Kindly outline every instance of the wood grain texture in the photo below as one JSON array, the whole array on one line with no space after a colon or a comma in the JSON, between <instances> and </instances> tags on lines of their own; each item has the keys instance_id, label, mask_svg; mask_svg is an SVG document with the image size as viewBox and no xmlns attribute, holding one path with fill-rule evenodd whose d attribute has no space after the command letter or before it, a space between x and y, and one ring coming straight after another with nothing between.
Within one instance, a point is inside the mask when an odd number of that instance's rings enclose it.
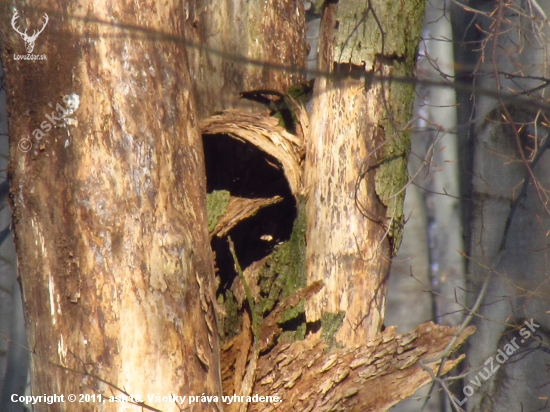
<instances>
[{"instance_id":1,"label":"wood grain texture","mask_svg":"<svg viewBox=\"0 0 550 412\"><path fill-rule=\"evenodd\" d=\"M306 66L307 47L305 39L305 11L302 1L284 0L251 1L243 0L194 0L186 3L185 28L186 39L196 44L200 44L202 48L190 48L188 52L191 77L194 82L197 99L197 110L200 118L208 117L217 111L233 108L248 108L258 106L239 98L239 93L246 90L261 89L272 89L283 93L292 85L305 80L304 70Z\"/></svg>"},{"instance_id":2,"label":"wood grain texture","mask_svg":"<svg viewBox=\"0 0 550 412\"><path fill-rule=\"evenodd\" d=\"M32 353L31 373L33 393L60 394L100 393L104 396L128 394L221 394L218 337L212 304L214 276L206 224L204 162L200 134L184 45L140 37L109 24L114 21L180 37L185 13L181 2L158 2L92 1L78 2L35 2L29 21L37 19L36 7L46 7L51 19L34 52L47 54L47 61L15 61L11 55L23 52L18 35L12 29L3 31L10 131L13 216L29 342ZM68 95L78 96L80 103L73 113L58 120L40 140L33 133L60 104L66 108ZM127 403L79 403L78 411L106 411L127 410ZM48 405L36 404L36 412L74 410L70 403ZM17 148L20 137L30 138L33 147L26 153ZM154 407L167 411L180 410L176 404L154 403ZM106 23L86 22L69 16L91 16ZM9 28L11 12L4 8L2 25ZM197 410L212 410L213 405L197 405Z\"/></svg>"},{"instance_id":3,"label":"wood grain texture","mask_svg":"<svg viewBox=\"0 0 550 412\"><path fill-rule=\"evenodd\" d=\"M342 60L341 30L348 30L342 26L340 8L348 8L357 2L351 0L325 6L321 24L318 70L332 72L335 77L316 79L310 133L306 146L305 187L308 195L307 212L307 269L308 283L318 280L325 282L325 288L308 302L306 311L308 323L323 319L323 314L346 312L343 324L335 338L346 344L359 344L376 335L381 329L385 307L386 286L391 257L397 252L404 223L402 206L407 174L406 166L409 143L406 127L411 115L413 96L413 86L384 81L368 82L374 75L385 77L395 76L412 77L414 58L420 32L423 1L414 11L413 26L409 21L411 12L397 7L404 2L367 2L371 5L361 18L357 15L355 35L363 35L348 44L352 53L356 44L367 41L379 31L385 39L382 48L375 51L370 64L366 61ZM364 10L364 1L361 5L357 10Z\"/></svg>"}]
</instances>

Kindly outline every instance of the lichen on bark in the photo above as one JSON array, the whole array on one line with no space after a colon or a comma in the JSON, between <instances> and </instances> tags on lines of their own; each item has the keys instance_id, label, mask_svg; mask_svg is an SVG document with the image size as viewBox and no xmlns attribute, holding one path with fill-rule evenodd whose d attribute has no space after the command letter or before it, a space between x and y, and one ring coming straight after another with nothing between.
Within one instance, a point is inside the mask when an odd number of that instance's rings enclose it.
<instances>
[{"instance_id":1,"label":"lichen on bark","mask_svg":"<svg viewBox=\"0 0 550 412\"><path fill-rule=\"evenodd\" d=\"M250 288L257 291L253 297L255 302L252 309L259 318L264 318L277 308L278 304L298 290L306 287L305 244L305 201L300 198L297 214L289 240L276 246L271 254L265 261L258 270L257 281L257 287ZM223 306L224 313L219 329L225 333L224 339L229 339L239 333L242 325L240 306L236 300L232 289L218 296L218 303ZM305 312L305 300L301 299L298 303L282 312L277 323L293 322L300 319ZM305 321L293 325L293 330L283 333L282 339L291 340L304 339L306 330Z\"/></svg>"},{"instance_id":2,"label":"lichen on bark","mask_svg":"<svg viewBox=\"0 0 550 412\"><path fill-rule=\"evenodd\" d=\"M351 64L358 67L364 66L368 74L378 73L383 76L402 78L410 78L415 62L415 57L425 1L389 2L385 0L343 0L338 3L336 15L337 25L334 52L334 60L339 63ZM387 113L377 127L382 127L385 133L382 154L376 172L376 193L387 209L387 234L391 242L393 256L395 255L402 240L404 217L403 213L404 187L408 179L407 168L407 160L410 144L408 134L400 129L407 123L411 115L414 87L410 84L386 82L381 89L384 96L384 109Z\"/></svg>"},{"instance_id":3,"label":"lichen on bark","mask_svg":"<svg viewBox=\"0 0 550 412\"><path fill-rule=\"evenodd\" d=\"M359 66L365 66L367 70L371 70L378 55L386 56L393 55L406 59L413 60L416 53L416 45L411 49L411 38L418 38L418 34L422 24L423 12L425 4L424 0L395 1L379 0L343 0L338 3L336 18L338 22L334 53L335 60L340 63L349 63ZM383 28L378 25L383 24Z\"/></svg>"},{"instance_id":4,"label":"lichen on bark","mask_svg":"<svg viewBox=\"0 0 550 412\"><path fill-rule=\"evenodd\" d=\"M391 241L392 255L396 254L402 240L404 223L403 205L405 192L404 188L408 180L407 163L408 155L410 144L408 134L402 132L401 135L390 139L386 140L386 145L383 150L383 159L375 174L375 190L381 202L386 206L387 234Z\"/></svg>"},{"instance_id":5,"label":"lichen on bark","mask_svg":"<svg viewBox=\"0 0 550 412\"><path fill-rule=\"evenodd\" d=\"M242 325L242 320L240 315L239 317L239 305L234 295L231 290L227 290L225 293L218 296L218 303L224 307L225 312L224 316L217 316L218 324L218 329L222 338L228 339L234 337L240 332Z\"/></svg>"}]
</instances>

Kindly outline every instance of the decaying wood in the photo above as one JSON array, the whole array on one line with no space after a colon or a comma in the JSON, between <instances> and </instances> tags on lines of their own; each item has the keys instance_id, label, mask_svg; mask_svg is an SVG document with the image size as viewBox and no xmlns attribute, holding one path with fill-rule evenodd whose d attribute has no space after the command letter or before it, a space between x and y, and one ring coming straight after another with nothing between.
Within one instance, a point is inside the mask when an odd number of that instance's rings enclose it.
<instances>
[{"instance_id":1,"label":"decaying wood","mask_svg":"<svg viewBox=\"0 0 550 412\"><path fill-rule=\"evenodd\" d=\"M270 111L277 107L281 108L285 108L295 116L292 122L296 122L296 130L292 131L301 139L305 141L309 132L309 115L303 105L296 100L288 93L284 93L274 90L248 90L239 94L245 100L251 100L256 101L270 108ZM304 89L311 86L315 82L304 82L293 86L294 89Z\"/></svg>"},{"instance_id":2,"label":"decaying wood","mask_svg":"<svg viewBox=\"0 0 550 412\"><path fill-rule=\"evenodd\" d=\"M323 286L323 282L317 281L292 295L280 302L274 310L265 318L260 326L260 347L263 352L273 346L281 331L277 324L286 310L297 305L302 299L308 299L316 293L320 291Z\"/></svg>"},{"instance_id":3,"label":"decaying wood","mask_svg":"<svg viewBox=\"0 0 550 412\"><path fill-rule=\"evenodd\" d=\"M130 34L121 28L130 26L180 37L186 6L180 1L127 3L90 0L81 2L47 0L27 3L24 20L38 21L46 9L51 19L36 51L47 56L45 61L14 60L13 54L23 52L21 38L9 25L13 13L5 2L0 5L0 30L8 103L10 139L10 172L13 220L31 361L30 372L33 393L50 394L114 395L168 393L180 396L205 393L221 395L218 340L213 303L214 270L206 225L204 159L185 45ZM66 404L40 402L32 407L36 411L129 411L127 404L118 402ZM180 406L155 400L147 404L165 412L180 411ZM28 151L18 150L18 142L23 136L29 141ZM213 405L196 404L193 409L213 411ZM95 19L95 23L82 21L83 15ZM115 15L117 25L96 23L112 21Z\"/></svg>"},{"instance_id":4,"label":"decaying wood","mask_svg":"<svg viewBox=\"0 0 550 412\"><path fill-rule=\"evenodd\" d=\"M240 222L256 214L261 208L272 205L281 201L283 198L279 196L275 196L271 198L262 198L254 199L235 197L230 198L225 214L220 219L213 230L210 234L211 237L215 236L222 237L228 234L228 232Z\"/></svg>"},{"instance_id":5,"label":"decaying wood","mask_svg":"<svg viewBox=\"0 0 550 412\"><path fill-rule=\"evenodd\" d=\"M292 192L297 197L301 192L301 165L303 157L303 140L287 131L283 127L279 126L276 118L243 111L228 110L201 121L201 133L210 135L221 134L226 134L232 137L249 143L275 158L282 166Z\"/></svg>"},{"instance_id":6,"label":"decaying wood","mask_svg":"<svg viewBox=\"0 0 550 412\"><path fill-rule=\"evenodd\" d=\"M250 359L244 376L242 382L240 392L239 392L241 396L251 396L257 372L257 365L260 353L259 343L254 336L254 339L251 350ZM241 403L239 407L239 412L245 412L249 409L247 403Z\"/></svg>"},{"instance_id":7,"label":"decaying wood","mask_svg":"<svg viewBox=\"0 0 550 412\"><path fill-rule=\"evenodd\" d=\"M252 342L250 331L250 319L246 311L243 317L243 331L223 346L221 366L222 372L222 379L224 387L224 393L231 394L235 392L233 389L239 387L244 370L243 365L243 352L245 361L246 361ZM284 311L298 304L301 299L307 299L320 290L323 285L320 281L306 287L285 299L262 321L259 330L259 348L262 353L276 344L274 343L283 330L276 324L280 321Z\"/></svg>"},{"instance_id":8,"label":"decaying wood","mask_svg":"<svg viewBox=\"0 0 550 412\"><path fill-rule=\"evenodd\" d=\"M253 263L244 270L243 273L246 280L253 296L257 296L259 292L258 279L260 271L268 258L268 256L258 261ZM240 278L241 277L236 277L231 287L231 291L232 291L239 305L239 307L242 306L243 302L246 298L244 287Z\"/></svg>"},{"instance_id":9,"label":"decaying wood","mask_svg":"<svg viewBox=\"0 0 550 412\"><path fill-rule=\"evenodd\" d=\"M260 324L259 348L254 345L246 313L242 332L227 343L221 350L222 383L225 394L279 396L283 401L277 404L251 403L248 410L315 411L343 410L350 411L383 411L411 395L431 380L430 375L418 365L418 360L436 357L451 340L457 329L427 323L404 335L397 335L394 328L389 328L363 345L355 343L351 348L331 348L321 339L320 334L310 335L304 341L275 343L282 331L278 324L285 309L294 306L302 299L310 300L321 288L322 282L316 281L282 301ZM297 195L302 171L302 139L292 135L278 125L276 119L257 114L227 111L203 121L201 127L204 134L226 134L250 143L276 158L282 165L293 192ZM275 199L252 200L234 199L215 229L219 237L228 231L224 229L251 215L251 211ZM258 292L257 287L258 273L265 259L245 269L244 275L255 297ZM240 279L236 278L231 288L240 306L246 300ZM475 328L468 328L459 337L455 349L473 332ZM443 374L453 368L463 357L445 363ZM439 366L438 362L429 366L436 372ZM251 376L255 376L254 387L250 387ZM382 263L389 266L389 255ZM235 405L229 408L244 407Z\"/></svg>"},{"instance_id":10,"label":"decaying wood","mask_svg":"<svg viewBox=\"0 0 550 412\"><path fill-rule=\"evenodd\" d=\"M219 110L240 107L250 107L253 103L239 98L239 92L256 88L265 88L285 91L292 85L304 80L304 73L299 72L306 67L307 49L305 34L305 14L303 1L283 0L250 1L246 0L190 0L186 2L185 23L185 40L203 47L197 48L189 48L187 52L190 71L194 80L198 117L202 119ZM289 69L281 70L281 64ZM211 51L222 51L222 55Z\"/></svg>"},{"instance_id":11,"label":"decaying wood","mask_svg":"<svg viewBox=\"0 0 550 412\"><path fill-rule=\"evenodd\" d=\"M305 340L292 343L280 343L258 361L257 378L253 393L262 396L272 396L276 394L283 400L277 404L251 403L248 411L332 411L336 410L355 411L385 411L399 401L408 397L431 380L427 372L418 365L419 360L434 357L442 351L452 338L458 329L437 325L429 322L419 326L414 330L398 336L394 327L389 328L362 346L327 351L327 345L316 335ZM463 331L457 341L454 349L458 348L476 329L471 326ZM463 355L456 359L445 363L443 373L447 372L455 366L463 359ZM439 363L429 364L435 372L439 368Z\"/></svg>"},{"instance_id":12,"label":"decaying wood","mask_svg":"<svg viewBox=\"0 0 550 412\"><path fill-rule=\"evenodd\" d=\"M236 392L234 388L241 388L246 369L246 365L250 348L253 342L253 338L251 330L251 320L249 315L245 312L243 316L243 331L221 348L221 352L224 356L225 362L221 362L221 375L225 386L224 391L225 394L232 394Z\"/></svg>"},{"instance_id":13,"label":"decaying wood","mask_svg":"<svg viewBox=\"0 0 550 412\"><path fill-rule=\"evenodd\" d=\"M250 404L249 411L263 410L300 411L320 410L373 411L384 411L401 400L410 396L423 386L431 381L430 375L419 366L418 360L433 358L440 354L456 333L458 329L438 325L428 322L405 334L397 335L395 327L391 327L363 345L356 345L350 348L330 348L318 333L309 335L305 340L292 343L284 342L275 343L282 330L277 324L284 310L297 304L300 299L308 299L322 288L322 284L316 283L304 288L282 302L260 325L261 356L257 359L254 355L249 317L245 314L242 332L223 347L221 352L222 382L224 393L230 395L234 393L241 395L235 388L242 388L245 365L248 359L247 375L255 368L256 381L251 394L262 396L278 395L283 401L278 404ZM476 329L469 326L458 338L453 349L458 348ZM442 373L446 373L462 360L462 356L445 363ZM437 374L439 361L429 365Z\"/></svg>"},{"instance_id":14,"label":"decaying wood","mask_svg":"<svg viewBox=\"0 0 550 412\"><path fill-rule=\"evenodd\" d=\"M333 72L335 76L316 78L311 115L311 132L306 144L305 185L308 189L307 214L307 283L317 280L325 281L325 288L306 303L307 322L321 320L324 314L345 312L345 320L336 337L340 341L359 344L379 333L383 323L387 280L389 275L390 261L400 244L403 225L403 189L407 180L407 159L409 144L406 127L411 117L414 88L410 85L387 82L369 82L371 76L412 78L416 50L421 29L424 6L423 1L373 0L343 0L325 4L320 28L318 70ZM340 73L350 73L348 78L336 78Z\"/></svg>"}]
</instances>

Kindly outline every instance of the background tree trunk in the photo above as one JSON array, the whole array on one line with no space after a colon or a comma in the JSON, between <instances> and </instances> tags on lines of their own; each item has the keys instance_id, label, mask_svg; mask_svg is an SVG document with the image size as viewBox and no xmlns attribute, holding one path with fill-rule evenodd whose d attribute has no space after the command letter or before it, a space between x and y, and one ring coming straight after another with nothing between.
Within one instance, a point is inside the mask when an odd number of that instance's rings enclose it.
<instances>
[{"instance_id":1,"label":"background tree trunk","mask_svg":"<svg viewBox=\"0 0 550 412\"><path fill-rule=\"evenodd\" d=\"M288 88L304 79L307 53L305 38L305 9L302 1L284 0L250 1L240 0L194 0L186 3L185 37L197 47L188 47L189 67L196 94L197 110L201 118L208 116L217 111L235 108L256 107L250 101L240 99L239 93L247 90L262 89L286 92Z\"/></svg>"},{"instance_id":2,"label":"background tree trunk","mask_svg":"<svg viewBox=\"0 0 550 412\"><path fill-rule=\"evenodd\" d=\"M419 81L416 87L416 97L413 112L414 128L411 132L411 151L408 170L413 182L407 186L404 208L406 219L403 241L398 253L393 260L388 290L388 303L385 319L385 325L397 325L402 332L408 330L428 319L433 319L436 323L457 326L463 320L462 307L463 297L465 272L459 189L460 176L458 172L458 139L456 133L456 107L455 90L449 87L429 86L422 81L443 82L451 86L454 75L454 64L449 1L441 0L427 2L416 70ZM419 411L430 389L429 384L413 396L398 404L393 412ZM451 410L445 394L441 392L432 392L426 410L437 412Z\"/></svg>"},{"instance_id":3,"label":"background tree trunk","mask_svg":"<svg viewBox=\"0 0 550 412\"><path fill-rule=\"evenodd\" d=\"M546 353L550 341L548 315L548 251L546 247L550 225L547 190L549 185L548 120L546 111L536 107L547 100L545 89L535 90L548 75L548 28L546 16L550 10L550 2L493 2L473 1L468 4L472 9L464 11L461 19L468 29L458 25L456 31L466 32L464 38L477 41L468 43L473 50L481 50L481 60L471 69L476 76L475 86L495 94L476 93L472 113L463 113L461 117L473 116L473 151L465 153L463 164L473 162L471 202L471 222L468 232L471 240L468 279L468 306L472 305L485 280L490 276L489 285L475 322L478 331L469 342L467 354L470 374L465 380L465 392L473 388L473 394L461 393L458 399L468 401L463 407L471 411L535 410L546 407L550 394ZM483 386L479 388L473 383L479 378L478 368L513 339L520 345L515 354L494 373L481 370ZM519 333L525 319L533 319L538 328L529 339ZM499 99L497 93L517 94L517 99ZM527 94L532 100L528 105L518 99ZM461 60L461 67L467 67L468 61Z\"/></svg>"},{"instance_id":4,"label":"background tree trunk","mask_svg":"<svg viewBox=\"0 0 550 412\"><path fill-rule=\"evenodd\" d=\"M128 394L221 394L218 339L213 305L213 267L206 228L204 162L184 44L163 40L139 39L139 32L120 30L106 24L118 15L117 24L130 24L181 38L185 11L179 2L132 4L89 1L85 6L51 2L39 6L48 8L50 21L34 52L47 54L47 60L39 63L13 59L13 54L23 53L23 43L16 31L4 29L3 37L11 143L11 170L14 221L29 343L32 352L31 371L33 394L99 393L104 396ZM79 404L78 410L126 410L125 403ZM61 11L84 17L81 10L89 10L104 23L63 18ZM36 410L72 410L71 404L38 405ZM178 405L144 401L165 411L179 410ZM18 139L28 138L33 147L26 153L18 149ZM34 7L26 17L34 24L44 14ZM12 14L4 7L3 27L9 27ZM212 404L198 404L199 410L212 410Z\"/></svg>"}]
</instances>

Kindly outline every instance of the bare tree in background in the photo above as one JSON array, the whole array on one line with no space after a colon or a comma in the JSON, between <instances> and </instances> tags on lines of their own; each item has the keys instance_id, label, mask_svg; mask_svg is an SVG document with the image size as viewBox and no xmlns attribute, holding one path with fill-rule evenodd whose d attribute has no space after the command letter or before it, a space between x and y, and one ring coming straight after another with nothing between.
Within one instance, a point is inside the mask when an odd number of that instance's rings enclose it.
<instances>
[{"instance_id":1,"label":"bare tree in background","mask_svg":"<svg viewBox=\"0 0 550 412\"><path fill-rule=\"evenodd\" d=\"M467 409L475 411L543 410L549 407L550 381L548 371L550 342L548 308L548 233L550 222L548 203L549 172L548 167L548 110L547 103L549 29L547 15L550 10L548 1L472 2L455 5L458 40L470 40L463 45L456 44L463 79L470 71L475 87L495 93L475 93L469 102L462 100L462 117L471 127L462 129L462 138L471 145L463 145L463 165L471 165L471 176L464 174L467 200L465 209L472 212L466 224L470 250L468 257L468 304L472 304L484 282L488 281L488 288L475 323L478 331L469 342L468 353L469 374L463 382L476 390L467 401ZM487 379L480 389L470 382L476 378L477 368L515 338L521 348L495 373L480 371ZM519 333L525 319L532 320L536 326L529 339ZM464 51L478 60L464 60Z\"/></svg>"},{"instance_id":2,"label":"bare tree in background","mask_svg":"<svg viewBox=\"0 0 550 412\"><path fill-rule=\"evenodd\" d=\"M515 2L453 1L440 4L439 11L428 20L433 23L452 16L453 36L424 32L425 41L454 44L456 63L454 67L427 46L425 55L433 73L428 79L443 84L456 77L457 109L457 127L448 124L451 116L431 116L439 110L448 110L452 102L437 104L438 95L426 100L426 108L418 110L425 136L438 135L433 146L428 146L427 156L411 157L411 174L420 171L414 182L422 186L423 199L440 198L434 203L414 203L426 216L425 226L428 240L430 272L446 273L440 269L447 266L446 259L441 257L442 238L458 234L446 231L430 217L450 212L443 204L460 200L467 280L465 289L455 283L461 281L447 272L445 282L455 288L440 289L441 277L431 284L434 295L434 316L444 316L438 321L449 322L456 314L451 305L473 308L480 298L481 304L473 320L478 332L467 342L467 357L459 381L445 380L454 395L452 409L477 411L546 410L550 394L548 370L549 365L547 240L548 224L546 149L548 144L547 97L548 2L539 1ZM449 148L455 143L444 135L458 133L458 163L461 180L438 186L449 167L441 163L441 159L451 159ZM454 247L444 252L456 259L460 254L460 248ZM413 140L413 154L422 153L420 146L422 142ZM446 299L451 304L442 311L436 311ZM499 350L509 355L502 365L503 356L497 357ZM417 88L434 90L434 86L421 84ZM397 262L408 257L397 255ZM461 194L455 192L458 183ZM427 171L418 168L422 163ZM466 291L466 300L460 297Z\"/></svg>"}]
</instances>

